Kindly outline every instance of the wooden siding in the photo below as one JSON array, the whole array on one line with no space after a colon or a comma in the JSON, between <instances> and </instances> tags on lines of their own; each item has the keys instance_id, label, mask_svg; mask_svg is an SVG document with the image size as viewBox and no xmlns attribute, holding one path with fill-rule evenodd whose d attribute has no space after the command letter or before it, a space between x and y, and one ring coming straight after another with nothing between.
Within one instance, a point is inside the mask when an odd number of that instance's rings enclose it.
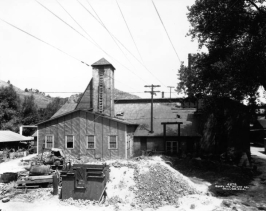
<instances>
[{"instance_id":1,"label":"wooden siding","mask_svg":"<svg viewBox=\"0 0 266 211\"><path fill-rule=\"evenodd\" d=\"M108 118L105 118L94 113L83 111L76 111L78 112L71 113L54 120L44 123L38 126L39 132L39 153L41 153L42 147L43 142L44 144L45 135L49 134L54 135L54 147L61 148L67 153L73 154L78 157L85 155L93 158L97 155L102 158L108 159L113 158L126 158L126 146L127 126L123 124ZM74 135L74 149L66 149L66 145L65 140L66 135ZM117 135L117 149L109 149L108 146L109 145L108 140L110 135ZM95 135L95 149L87 149L87 142L86 135Z\"/></svg>"}]
</instances>

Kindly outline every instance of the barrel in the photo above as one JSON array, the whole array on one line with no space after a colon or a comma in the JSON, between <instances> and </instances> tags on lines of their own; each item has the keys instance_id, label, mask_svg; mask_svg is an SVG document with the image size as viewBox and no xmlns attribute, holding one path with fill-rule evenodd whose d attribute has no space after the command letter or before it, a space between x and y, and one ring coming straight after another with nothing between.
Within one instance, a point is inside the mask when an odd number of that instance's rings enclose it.
<instances>
[{"instance_id":1,"label":"barrel","mask_svg":"<svg viewBox=\"0 0 266 211\"><path fill-rule=\"evenodd\" d=\"M8 183L12 181L16 181L18 177L18 174L17 173L9 172L5 172L7 173L3 173L1 177L2 182L4 183Z\"/></svg>"}]
</instances>

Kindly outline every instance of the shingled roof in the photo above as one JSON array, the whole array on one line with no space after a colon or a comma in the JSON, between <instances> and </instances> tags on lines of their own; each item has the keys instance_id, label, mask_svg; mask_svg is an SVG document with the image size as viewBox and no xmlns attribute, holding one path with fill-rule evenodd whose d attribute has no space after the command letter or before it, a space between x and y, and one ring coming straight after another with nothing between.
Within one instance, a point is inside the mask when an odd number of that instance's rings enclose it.
<instances>
[{"instance_id":1,"label":"shingled roof","mask_svg":"<svg viewBox=\"0 0 266 211\"><path fill-rule=\"evenodd\" d=\"M116 104L115 107L116 114L119 114L119 117L127 121L133 122L139 125L134 134L134 136L163 136L163 127L162 122L182 122L180 130L180 136L200 136L197 130L198 126L198 122L196 117L194 113L197 109L184 109L180 108L180 109L176 108L172 111L173 107L159 103L154 103L153 112L153 127L154 133L150 133L150 111L151 107L150 103L142 103L138 104ZM178 125L166 125L166 136L178 136Z\"/></svg>"},{"instance_id":2,"label":"shingled roof","mask_svg":"<svg viewBox=\"0 0 266 211\"><path fill-rule=\"evenodd\" d=\"M175 110L170 106L165 105L161 103L154 103L154 126L153 124L154 133L150 133L150 103L141 103L137 104L115 104L115 113L119 115L116 116L122 120L137 124L139 125L134 134L134 136L163 136L163 129L162 122L184 122L181 124L180 133L181 136L200 136L197 130L198 126L198 121L194 113L197 109L179 108L174 108ZM75 103L68 104L63 106L52 118L74 110L77 104ZM178 125L167 125L167 136L178 136Z\"/></svg>"},{"instance_id":3,"label":"shingled roof","mask_svg":"<svg viewBox=\"0 0 266 211\"><path fill-rule=\"evenodd\" d=\"M97 66L101 66L108 65L112 66L113 69L115 70L115 69L111 63L109 62L104 58L100 59L100 60L96 62L91 65L92 67Z\"/></svg>"}]
</instances>

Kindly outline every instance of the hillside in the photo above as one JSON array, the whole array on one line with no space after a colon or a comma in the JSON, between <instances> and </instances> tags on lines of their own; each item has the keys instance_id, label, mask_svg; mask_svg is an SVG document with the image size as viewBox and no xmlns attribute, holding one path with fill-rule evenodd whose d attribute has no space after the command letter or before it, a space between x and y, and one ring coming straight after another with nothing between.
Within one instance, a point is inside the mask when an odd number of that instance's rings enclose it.
<instances>
[{"instance_id":1,"label":"hillside","mask_svg":"<svg viewBox=\"0 0 266 211\"><path fill-rule=\"evenodd\" d=\"M38 107L41 108L45 108L51 101L52 103L53 98L48 97L41 94L40 93L26 92L17 87L13 85L14 88L17 93L22 101L23 101L25 96L29 96L32 95L35 97L35 101ZM130 94L126 92L121 91L117 89L115 89L115 99L139 99L140 97ZM81 94L74 94L76 95L71 95L68 99L68 103L70 103L77 102L80 95ZM5 87L10 85L7 82L0 80L0 87Z\"/></svg>"},{"instance_id":2,"label":"hillside","mask_svg":"<svg viewBox=\"0 0 266 211\"><path fill-rule=\"evenodd\" d=\"M30 96L33 95L35 99L35 101L38 107L41 108L45 108L51 101L52 103L53 98L50 98L41 94L34 93L28 92L24 92L26 91L22 90L19 88L13 85L14 88L17 93L22 101L23 101L26 96ZM5 87L10 85L7 82L0 80L0 87Z\"/></svg>"}]
</instances>

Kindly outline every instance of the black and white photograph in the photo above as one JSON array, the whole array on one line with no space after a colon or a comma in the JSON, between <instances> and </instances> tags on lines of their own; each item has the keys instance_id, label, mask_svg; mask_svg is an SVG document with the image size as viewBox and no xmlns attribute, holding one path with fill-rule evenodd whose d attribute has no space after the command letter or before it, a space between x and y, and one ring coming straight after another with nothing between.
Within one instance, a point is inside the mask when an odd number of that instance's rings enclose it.
<instances>
[{"instance_id":1,"label":"black and white photograph","mask_svg":"<svg viewBox=\"0 0 266 211\"><path fill-rule=\"evenodd\" d=\"M255 211L266 210L266 0L28 0L0 0L0 211L86 211Z\"/></svg>"}]
</instances>

